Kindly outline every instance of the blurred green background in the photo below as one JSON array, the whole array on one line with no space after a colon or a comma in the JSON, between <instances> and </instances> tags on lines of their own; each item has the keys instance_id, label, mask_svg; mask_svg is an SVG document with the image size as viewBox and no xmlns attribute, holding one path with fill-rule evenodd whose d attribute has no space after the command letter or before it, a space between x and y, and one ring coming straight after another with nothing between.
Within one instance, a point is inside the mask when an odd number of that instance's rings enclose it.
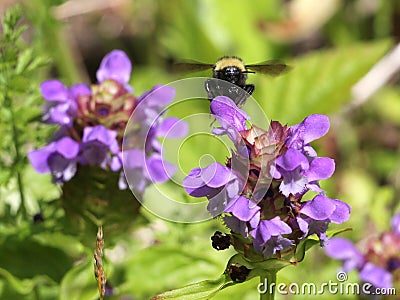
<instances>
[{"instance_id":1,"label":"blurred green background","mask_svg":"<svg viewBox=\"0 0 400 300\"><path fill-rule=\"evenodd\" d=\"M353 88L373 66L396 46L400 39L400 2L395 0L335 0L313 1L256 0L250 1L228 0L212 1L157 0L79 1L45 0L15 1L7 0L0 3L1 14L18 2L22 8L22 20L17 26L27 28L20 38L7 35L4 27L1 43L3 61L0 67L0 248L0 299L97 299L97 286L93 273L93 250L95 246L95 231L91 239L74 228L62 208L59 199L60 189L51 184L50 177L36 174L28 164L26 152L45 145L55 128L39 124L42 101L39 91L39 82L56 77L66 84L95 82L95 73L103 56L113 49L123 49L133 61L132 83L137 96L156 85L191 76L210 76L211 71L191 74L177 74L170 71L171 61L192 59L212 64L223 55L237 55L247 63L255 63L278 58L294 67L289 73L277 78L251 73L248 81L256 85L254 96L268 117L290 125L298 123L311 113L327 113L331 120L331 129L328 135L313 144L321 154L336 159L336 171L332 179L322 183L330 197L340 199L352 205L351 220L340 226L354 229L341 235L361 244L366 238L388 228L391 216L399 209L400 173L400 113L399 56L380 73L375 81L387 77L382 88L368 94L368 84L361 84L359 90L367 95L354 92ZM224 270L227 260L234 251L218 252L211 247L210 237L216 230L225 230L218 220L186 225L163 221L143 209L140 215L132 216L133 226L105 234L105 269L115 294L111 299L148 299L161 292L201 280L217 278ZM278 282L291 283L335 281L339 262L328 259L321 248L315 246L300 265L286 268L278 274ZM179 162L185 171L197 166L202 153L215 153L212 143L189 141ZM214 299L257 299L257 279L221 291ZM176 113L184 115L208 110L201 104L177 108ZM352 299L356 296L325 294L306 298ZM303 295L291 296L277 295L277 299L305 299ZM34 216L40 211L44 221L34 223ZM5 58L15 60L12 69L5 62ZM350 273L349 281L357 281L357 274ZM227 153L219 153L222 163ZM183 190L178 190L177 196L183 197Z\"/></svg>"}]
</instances>

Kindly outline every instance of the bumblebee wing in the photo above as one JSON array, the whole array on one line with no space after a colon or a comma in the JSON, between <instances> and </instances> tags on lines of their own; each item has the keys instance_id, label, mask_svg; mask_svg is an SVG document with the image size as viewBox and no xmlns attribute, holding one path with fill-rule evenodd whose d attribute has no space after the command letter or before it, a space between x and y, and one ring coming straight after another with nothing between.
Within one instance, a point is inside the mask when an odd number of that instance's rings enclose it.
<instances>
[{"instance_id":1,"label":"bumblebee wing","mask_svg":"<svg viewBox=\"0 0 400 300\"><path fill-rule=\"evenodd\" d=\"M192 60L188 60L186 61L173 63L170 69L174 72L179 72L184 73L202 71L213 68L215 64L207 64Z\"/></svg>"},{"instance_id":2,"label":"bumblebee wing","mask_svg":"<svg viewBox=\"0 0 400 300\"><path fill-rule=\"evenodd\" d=\"M292 68L291 67L279 61L268 61L263 63L257 64L246 65L245 67L251 71L259 72L264 74L273 76L277 76L286 72L290 70Z\"/></svg>"}]
</instances>

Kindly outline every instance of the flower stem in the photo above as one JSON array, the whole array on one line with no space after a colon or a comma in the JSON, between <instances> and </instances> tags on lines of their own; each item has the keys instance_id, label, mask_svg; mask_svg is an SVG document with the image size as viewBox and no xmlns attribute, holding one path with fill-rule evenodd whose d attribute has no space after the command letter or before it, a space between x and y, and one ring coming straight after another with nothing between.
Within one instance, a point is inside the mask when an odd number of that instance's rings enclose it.
<instances>
[{"instance_id":1,"label":"flower stem","mask_svg":"<svg viewBox=\"0 0 400 300\"><path fill-rule=\"evenodd\" d=\"M27 215L26 208L26 204L21 169L20 167L22 163L22 157L20 151L20 140L19 135L20 137L19 131L17 127L14 109L13 104L11 99L6 92L4 97L6 106L9 110L10 114L11 129L12 131L13 143L15 154L14 158L13 167L16 171L16 176L20 199L20 206L18 212L24 219Z\"/></svg>"},{"instance_id":2,"label":"flower stem","mask_svg":"<svg viewBox=\"0 0 400 300\"><path fill-rule=\"evenodd\" d=\"M260 291L260 300L274 300L275 291L276 287L276 272L273 271L271 272L264 271L260 276L260 285L262 285L264 291L262 294Z\"/></svg>"}]
</instances>

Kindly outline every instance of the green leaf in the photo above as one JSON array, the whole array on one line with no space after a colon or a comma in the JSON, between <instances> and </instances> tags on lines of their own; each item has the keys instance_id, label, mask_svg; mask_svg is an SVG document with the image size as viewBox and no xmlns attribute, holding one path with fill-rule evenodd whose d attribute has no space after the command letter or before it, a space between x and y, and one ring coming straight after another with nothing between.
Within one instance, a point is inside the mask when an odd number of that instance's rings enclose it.
<instances>
[{"instance_id":1,"label":"green leaf","mask_svg":"<svg viewBox=\"0 0 400 300\"><path fill-rule=\"evenodd\" d=\"M36 276L32 279L20 279L16 277L6 269L0 268L0 279L4 279L7 284L8 288L14 290L18 294L23 295L27 295L31 294L35 286L42 284L50 285L55 283L50 278L45 275ZM1 297L1 292L0 295Z\"/></svg>"},{"instance_id":2,"label":"green leaf","mask_svg":"<svg viewBox=\"0 0 400 300\"><path fill-rule=\"evenodd\" d=\"M258 82L254 96L260 103L264 110L271 119L292 123L301 121L305 116L311 113L331 113L339 110L342 105L349 101L351 88L383 55L391 43L387 40L376 41L376 42L356 44L350 47L344 47L328 50L314 52L289 63L293 68L290 72L277 78L267 78L261 75ZM363 59L354 59L361 56Z\"/></svg>"},{"instance_id":3,"label":"green leaf","mask_svg":"<svg viewBox=\"0 0 400 300\"><path fill-rule=\"evenodd\" d=\"M269 259L260 261L250 261L245 258L242 254L237 254L232 256L227 265L227 267L237 264L239 265L243 265L249 269L253 269L247 278L247 280L258 276L265 271L268 271L272 273L275 273L285 267L292 265L290 261L284 259L274 258Z\"/></svg>"},{"instance_id":4,"label":"green leaf","mask_svg":"<svg viewBox=\"0 0 400 300\"><path fill-rule=\"evenodd\" d=\"M30 239L23 239L15 236L13 237L9 237L3 241L0 250L0 266L6 269L14 275L20 278L33 278L38 275L45 275L57 282L59 282L63 276L72 265L72 261L64 252L59 249L42 245Z\"/></svg>"},{"instance_id":5,"label":"green leaf","mask_svg":"<svg viewBox=\"0 0 400 300\"><path fill-rule=\"evenodd\" d=\"M228 285L232 285L232 281L223 273L218 279L214 280L207 280L189 285L182 288L169 291L159 294L151 298L152 300L173 299L178 299L183 300L188 299L208 299L214 295L219 291Z\"/></svg>"},{"instance_id":6,"label":"green leaf","mask_svg":"<svg viewBox=\"0 0 400 300\"><path fill-rule=\"evenodd\" d=\"M127 261L124 266L127 271L125 283L119 287L120 292L134 294L140 299L147 299L157 293L194 282L203 280L206 278L213 278L216 274L220 273L221 266L211 259L194 246L190 249L181 242L179 246L159 245L144 249L133 256L131 260ZM130 282L134 282L134 284L126 284Z\"/></svg>"},{"instance_id":7,"label":"green leaf","mask_svg":"<svg viewBox=\"0 0 400 300\"><path fill-rule=\"evenodd\" d=\"M88 259L83 263L78 265L73 268L66 274L61 283L60 290L60 300L73 300L90 299L94 299L98 298L97 282L94 276L93 265L92 260Z\"/></svg>"}]
</instances>

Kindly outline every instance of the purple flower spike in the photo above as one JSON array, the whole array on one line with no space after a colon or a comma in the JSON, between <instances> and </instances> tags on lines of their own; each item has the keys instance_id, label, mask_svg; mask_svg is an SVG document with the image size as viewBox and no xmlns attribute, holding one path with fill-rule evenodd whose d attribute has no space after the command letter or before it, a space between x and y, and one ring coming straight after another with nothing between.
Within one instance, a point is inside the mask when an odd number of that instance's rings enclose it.
<instances>
[{"instance_id":1,"label":"purple flower spike","mask_svg":"<svg viewBox=\"0 0 400 300\"><path fill-rule=\"evenodd\" d=\"M79 151L79 144L69 137L65 137L50 144L41 149L32 151L28 155L30 162L37 172L42 173L51 173L55 182L60 183L70 180L74 175L76 171L76 161Z\"/></svg>"},{"instance_id":2,"label":"purple flower spike","mask_svg":"<svg viewBox=\"0 0 400 300\"><path fill-rule=\"evenodd\" d=\"M113 50L108 54L104 57L96 74L97 79L100 83L108 79L112 79L124 85L128 83L130 79L130 75L132 70L132 66L130 61L127 55L123 51L119 50Z\"/></svg>"},{"instance_id":3,"label":"purple flower spike","mask_svg":"<svg viewBox=\"0 0 400 300\"><path fill-rule=\"evenodd\" d=\"M393 277L391 273L390 273L384 269L377 266L369 262L367 262L362 269L359 274L360 279L366 282L367 282L371 283L374 287L381 288L389 288L393 286L392 281Z\"/></svg>"}]
</instances>

